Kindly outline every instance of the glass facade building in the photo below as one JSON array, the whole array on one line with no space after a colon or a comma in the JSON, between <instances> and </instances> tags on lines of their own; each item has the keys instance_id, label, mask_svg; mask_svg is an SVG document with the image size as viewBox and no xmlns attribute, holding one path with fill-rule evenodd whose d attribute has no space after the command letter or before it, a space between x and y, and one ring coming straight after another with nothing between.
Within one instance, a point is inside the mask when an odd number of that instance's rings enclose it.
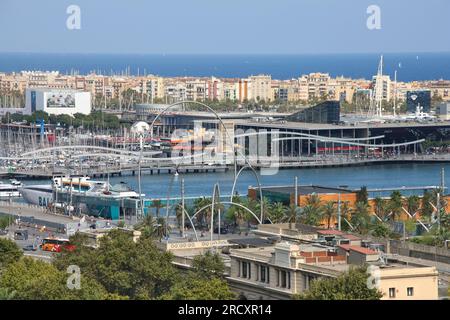
<instances>
[{"instance_id":1,"label":"glass facade building","mask_svg":"<svg viewBox=\"0 0 450 320\"><path fill-rule=\"evenodd\" d=\"M320 103L315 106L302 110L291 115L285 118L288 121L300 122L313 123L323 123L332 124L340 122L340 101L326 101L321 103Z\"/></svg>"},{"instance_id":2,"label":"glass facade building","mask_svg":"<svg viewBox=\"0 0 450 320\"><path fill-rule=\"evenodd\" d=\"M421 111L425 112L429 112L431 107L431 91L427 90L417 90L415 91L407 91L407 95L406 99L407 109L408 112L412 113L416 112L417 106L418 106L422 107Z\"/></svg>"}]
</instances>

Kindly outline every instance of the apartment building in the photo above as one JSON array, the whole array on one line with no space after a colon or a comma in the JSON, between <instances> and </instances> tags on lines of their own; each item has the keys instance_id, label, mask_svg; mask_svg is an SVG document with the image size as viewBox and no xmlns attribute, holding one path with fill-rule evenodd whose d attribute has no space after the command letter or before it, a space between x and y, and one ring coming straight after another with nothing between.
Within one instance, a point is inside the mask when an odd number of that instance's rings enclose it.
<instances>
[{"instance_id":1,"label":"apartment building","mask_svg":"<svg viewBox=\"0 0 450 320\"><path fill-rule=\"evenodd\" d=\"M450 80L439 80L435 81L429 81L424 83L424 88L431 90L432 96L433 97L439 97L443 100L446 101L450 101Z\"/></svg>"},{"instance_id":2,"label":"apartment building","mask_svg":"<svg viewBox=\"0 0 450 320\"><path fill-rule=\"evenodd\" d=\"M277 80L268 75L254 75L243 79L223 78L185 77L163 78L155 75L141 76L110 76L93 74L85 75L65 75L55 71L50 72L24 71L19 73L0 73L0 93L4 95L15 91L24 92L26 88L47 88L65 90L78 90L89 91L93 97L104 96L108 98L117 98L126 90L131 89L140 95L145 93L148 97L162 99L167 98L168 103L183 100L234 100L242 102L247 101L279 101L283 102L306 101L324 98L352 103L356 93L367 92L368 96L374 95L379 100L391 102L395 95L398 101L405 100L406 92L419 89L430 89L433 98L439 98L445 101L450 101L450 80L444 80L416 82L393 82L388 75L383 75L377 87L377 75L370 80L340 77L332 78L328 73L313 73L302 75L298 79L284 80Z\"/></svg>"},{"instance_id":3,"label":"apartment building","mask_svg":"<svg viewBox=\"0 0 450 320\"><path fill-rule=\"evenodd\" d=\"M250 76L248 80L251 84L248 97L247 98L248 100L261 101L263 100L267 102L273 100L272 89L271 84L272 86L272 80L270 75L259 75L255 76Z\"/></svg>"},{"instance_id":4,"label":"apartment building","mask_svg":"<svg viewBox=\"0 0 450 320\"><path fill-rule=\"evenodd\" d=\"M373 77L372 81L373 93L376 101L391 101L392 95L393 83L391 80L389 75L377 75Z\"/></svg>"},{"instance_id":5,"label":"apartment building","mask_svg":"<svg viewBox=\"0 0 450 320\"><path fill-rule=\"evenodd\" d=\"M435 267L410 267L393 263L383 264L378 261L379 253L371 249L348 245L336 248L318 245L304 244L296 244L288 242L282 242L273 246L241 249L231 249L230 254L230 275L227 279L232 290L242 298L252 299L291 299L294 295L307 291L315 279L323 277L335 278L352 267L366 263L376 266L377 287L382 292L384 300L397 299L438 299L438 273Z\"/></svg>"}]
</instances>

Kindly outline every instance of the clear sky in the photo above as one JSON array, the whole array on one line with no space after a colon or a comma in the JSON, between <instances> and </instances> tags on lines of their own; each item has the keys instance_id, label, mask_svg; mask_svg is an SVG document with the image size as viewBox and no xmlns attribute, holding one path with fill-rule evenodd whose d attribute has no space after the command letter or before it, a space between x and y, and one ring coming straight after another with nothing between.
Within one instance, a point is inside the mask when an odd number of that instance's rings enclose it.
<instances>
[{"instance_id":1,"label":"clear sky","mask_svg":"<svg viewBox=\"0 0 450 320\"><path fill-rule=\"evenodd\" d=\"M0 52L122 53L156 53L161 54L208 53L287 53L291 54L308 53L411 52L450 51L450 0L444 0L147 0L0 0ZM74 4L81 8L81 30L70 30L66 28L67 7ZM377 4L381 9L381 30L369 30L366 25L368 5Z\"/></svg>"}]
</instances>

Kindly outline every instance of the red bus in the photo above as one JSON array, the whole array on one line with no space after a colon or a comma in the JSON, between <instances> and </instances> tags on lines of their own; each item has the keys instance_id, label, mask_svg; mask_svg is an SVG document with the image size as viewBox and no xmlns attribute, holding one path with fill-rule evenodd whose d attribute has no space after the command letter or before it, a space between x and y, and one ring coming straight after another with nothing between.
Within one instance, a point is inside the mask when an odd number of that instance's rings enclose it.
<instances>
[{"instance_id":1,"label":"red bus","mask_svg":"<svg viewBox=\"0 0 450 320\"><path fill-rule=\"evenodd\" d=\"M42 241L41 248L43 251L56 252L61 252L62 248L63 248L69 251L73 251L75 248L75 246L70 244L69 240L68 239L56 238L44 238Z\"/></svg>"}]
</instances>

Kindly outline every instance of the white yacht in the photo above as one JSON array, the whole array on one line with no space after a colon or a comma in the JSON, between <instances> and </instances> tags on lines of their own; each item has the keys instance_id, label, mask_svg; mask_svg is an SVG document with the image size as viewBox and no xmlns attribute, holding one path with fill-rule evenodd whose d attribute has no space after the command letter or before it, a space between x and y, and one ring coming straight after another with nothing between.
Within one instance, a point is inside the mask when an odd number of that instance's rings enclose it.
<instances>
[{"instance_id":1,"label":"white yacht","mask_svg":"<svg viewBox=\"0 0 450 320\"><path fill-rule=\"evenodd\" d=\"M19 197L20 195L20 193L17 185L14 185L10 183L3 183L1 180L0 182L0 198L4 199L5 198Z\"/></svg>"},{"instance_id":2,"label":"white yacht","mask_svg":"<svg viewBox=\"0 0 450 320\"><path fill-rule=\"evenodd\" d=\"M42 206L47 206L52 203L61 201L64 198L80 195L92 197L111 198L131 198L138 199L140 194L132 190L124 183L122 183L112 186L110 186L108 182L102 181L96 181L92 180L88 177L59 177L53 179L52 184L44 185L30 185L21 187L20 190L25 201L31 204Z\"/></svg>"}]
</instances>

